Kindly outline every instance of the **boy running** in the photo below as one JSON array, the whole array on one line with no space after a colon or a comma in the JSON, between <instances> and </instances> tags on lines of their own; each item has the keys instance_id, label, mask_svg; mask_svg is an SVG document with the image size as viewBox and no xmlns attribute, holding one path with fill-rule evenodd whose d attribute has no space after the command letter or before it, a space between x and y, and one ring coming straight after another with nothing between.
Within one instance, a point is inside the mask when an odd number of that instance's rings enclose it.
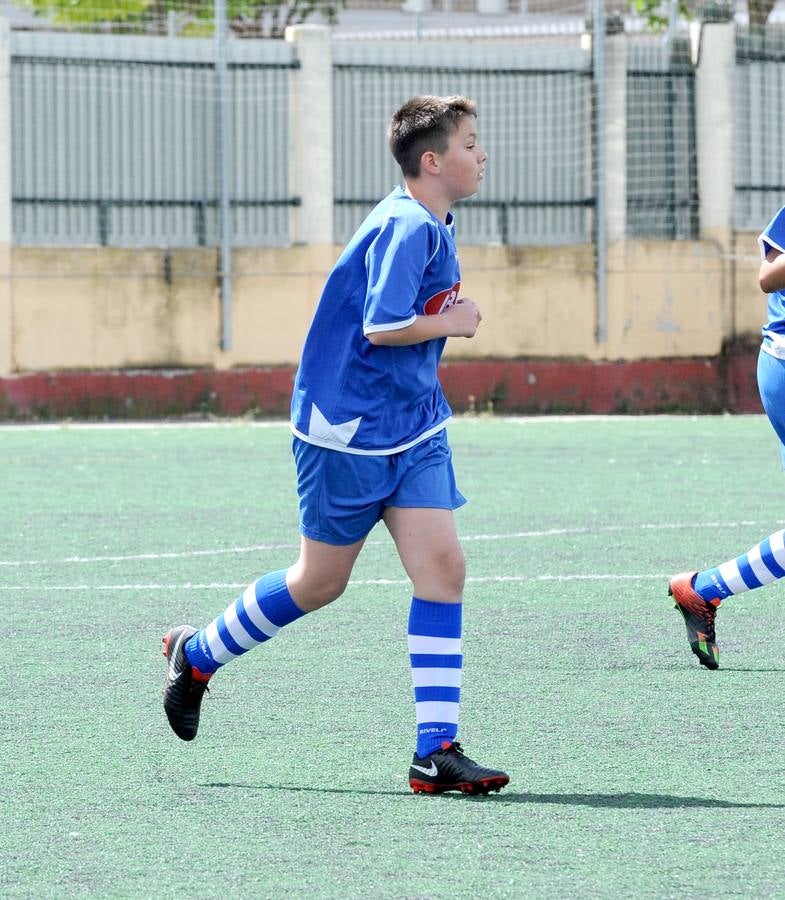
<instances>
[{"instance_id":1,"label":"boy running","mask_svg":"<svg viewBox=\"0 0 785 900\"><path fill-rule=\"evenodd\" d=\"M368 215L337 261L326 282L304 346L294 386L291 415L300 512L300 556L291 568L263 575L205 629L176 626L163 639L168 665L163 704L171 727L182 740L192 740L197 734L201 700L210 678L222 666L275 635L279 629L342 595L367 535L380 519L386 524L413 589L408 626L408 644L415 696L417 741L408 781L415 792L439 793L454 790L472 794L498 790L510 781L505 773L480 766L465 755L456 739L462 674L461 633L465 564L452 512L466 502L456 486L446 428L452 414L438 381L437 368L447 337L473 337L482 318L476 303L460 295L460 272L453 234L452 203L478 191L488 157L477 141L475 103L464 97L419 96L408 101L393 115L388 132L389 145L404 180Z\"/></svg>"}]
</instances>

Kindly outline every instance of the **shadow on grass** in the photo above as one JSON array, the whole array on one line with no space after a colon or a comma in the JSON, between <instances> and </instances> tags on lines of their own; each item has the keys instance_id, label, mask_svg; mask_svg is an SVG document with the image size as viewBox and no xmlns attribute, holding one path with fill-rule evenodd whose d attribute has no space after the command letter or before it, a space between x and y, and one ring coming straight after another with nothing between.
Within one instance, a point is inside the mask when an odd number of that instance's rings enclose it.
<instances>
[{"instance_id":1,"label":"shadow on grass","mask_svg":"<svg viewBox=\"0 0 785 900\"><path fill-rule=\"evenodd\" d=\"M670 795L635 793L609 794L549 794L506 791L486 796L468 796L455 792L437 795L441 798L507 804L542 804L589 807L607 809L678 809L701 808L726 809L785 809L785 803L763 803L727 801L720 799ZM202 788L227 788L245 791L266 791L309 792L323 794L415 797L410 790L372 790L277 784L252 784L217 782L199 784Z\"/></svg>"},{"instance_id":2,"label":"shadow on grass","mask_svg":"<svg viewBox=\"0 0 785 900\"><path fill-rule=\"evenodd\" d=\"M411 790L374 790L330 788L325 787L278 784L252 784L217 782L199 784L200 787L209 788L229 788L247 791L266 791L270 790L292 792L309 792L323 794L385 796L414 796Z\"/></svg>"}]
</instances>

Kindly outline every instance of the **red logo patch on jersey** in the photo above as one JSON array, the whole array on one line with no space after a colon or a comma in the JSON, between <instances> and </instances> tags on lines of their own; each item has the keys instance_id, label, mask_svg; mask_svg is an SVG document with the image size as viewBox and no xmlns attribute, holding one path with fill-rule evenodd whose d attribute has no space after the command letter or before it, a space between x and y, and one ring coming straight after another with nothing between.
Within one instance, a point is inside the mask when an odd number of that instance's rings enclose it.
<instances>
[{"instance_id":1,"label":"red logo patch on jersey","mask_svg":"<svg viewBox=\"0 0 785 900\"><path fill-rule=\"evenodd\" d=\"M442 313L457 302L460 289L460 282L457 282L453 287L435 294L427 300L424 306L424 314L429 315L436 315Z\"/></svg>"}]
</instances>

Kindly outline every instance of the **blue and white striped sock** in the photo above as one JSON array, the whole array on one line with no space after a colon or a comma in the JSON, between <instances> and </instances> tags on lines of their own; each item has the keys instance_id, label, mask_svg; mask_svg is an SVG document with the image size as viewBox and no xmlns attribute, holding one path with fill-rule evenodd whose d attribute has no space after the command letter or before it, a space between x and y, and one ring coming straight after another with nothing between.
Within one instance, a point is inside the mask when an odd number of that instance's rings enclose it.
<instances>
[{"instance_id":1,"label":"blue and white striped sock","mask_svg":"<svg viewBox=\"0 0 785 900\"><path fill-rule=\"evenodd\" d=\"M785 531L781 530L773 534L752 548L747 553L730 560L719 566L699 572L695 579L694 588L697 593L706 600L723 599L770 583L785 576Z\"/></svg>"},{"instance_id":2,"label":"blue and white striped sock","mask_svg":"<svg viewBox=\"0 0 785 900\"><path fill-rule=\"evenodd\" d=\"M274 636L282 628L305 614L294 602L286 586L286 570L266 574L250 585L241 596L205 628L193 635L185 645L185 654L191 664L203 674L212 674L220 667Z\"/></svg>"},{"instance_id":3,"label":"blue and white striped sock","mask_svg":"<svg viewBox=\"0 0 785 900\"><path fill-rule=\"evenodd\" d=\"M417 727L417 755L422 758L439 749L443 741L453 741L457 735L462 671L461 637L462 631L462 604L425 601L413 596L410 612L408 630L408 643L415 699Z\"/></svg>"}]
</instances>

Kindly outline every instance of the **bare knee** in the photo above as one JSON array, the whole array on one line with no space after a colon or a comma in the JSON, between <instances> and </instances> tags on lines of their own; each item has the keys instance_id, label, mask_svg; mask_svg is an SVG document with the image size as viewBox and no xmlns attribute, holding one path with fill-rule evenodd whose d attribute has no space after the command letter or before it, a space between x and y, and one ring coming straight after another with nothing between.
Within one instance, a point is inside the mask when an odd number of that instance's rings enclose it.
<instances>
[{"instance_id":1,"label":"bare knee","mask_svg":"<svg viewBox=\"0 0 785 900\"><path fill-rule=\"evenodd\" d=\"M451 591L458 596L462 596L465 584L466 572L465 556L459 547L445 558L445 575L446 581Z\"/></svg>"},{"instance_id":2,"label":"bare knee","mask_svg":"<svg viewBox=\"0 0 785 900\"><path fill-rule=\"evenodd\" d=\"M429 558L429 564L413 578L415 595L423 599L452 602L460 600L463 595L466 573L465 557L459 547L435 553Z\"/></svg>"},{"instance_id":3,"label":"bare knee","mask_svg":"<svg viewBox=\"0 0 785 900\"><path fill-rule=\"evenodd\" d=\"M307 612L313 611L327 605L335 600L343 594L348 584L348 577L342 573L322 573L317 576L312 575L296 564L287 572L287 586L294 601L299 608Z\"/></svg>"}]
</instances>

